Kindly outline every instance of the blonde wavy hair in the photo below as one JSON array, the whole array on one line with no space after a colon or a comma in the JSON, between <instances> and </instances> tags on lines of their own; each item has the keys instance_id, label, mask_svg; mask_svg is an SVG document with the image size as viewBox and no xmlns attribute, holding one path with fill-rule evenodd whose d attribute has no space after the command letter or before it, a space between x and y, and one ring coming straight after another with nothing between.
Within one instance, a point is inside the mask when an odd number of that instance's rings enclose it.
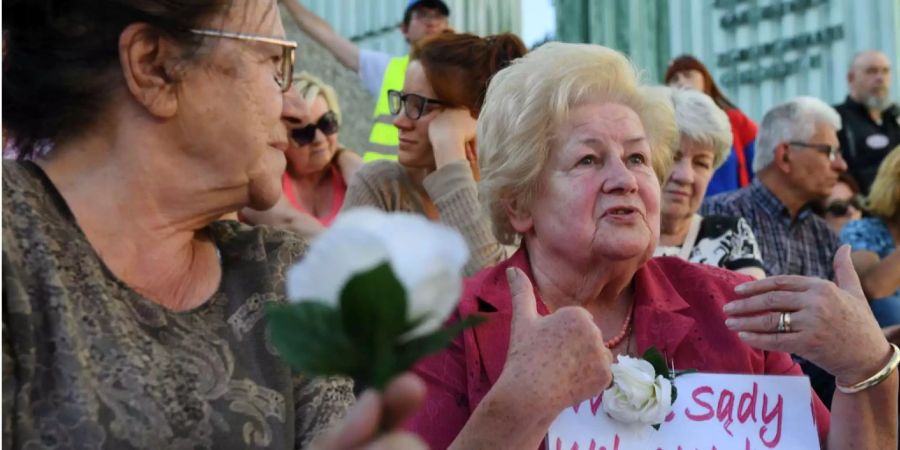
<instances>
[{"instance_id":1,"label":"blonde wavy hair","mask_svg":"<svg viewBox=\"0 0 900 450\"><path fill-rule=\"evenodd\" d=\"M900 218L900 146L897 146L886 156L879 166L876 176L870 188L869 194L867 198L867 208L869 212L884 219L891 220Z\"/></svg>"},{"instance_id":2,"label":"blonde wavy hair","mask_svg":"<svg viewBox=\"0 0 900 450\"><path fill-rule=\"evenodd\" d=\"M321 95L324 99L329 108L335 115L339 124L342 124L342 116L337 96L334 88L317 77L305 71L303 71L294 76L292 88L297 90L306 102L312 103L317 96Z\"/></svg>"},{"instance_id":3,"label":"blonde wavy hair","mask_svg":"<svg viewBox=\"0 0 900 450\"><path fill-rule=\"evenodd\" d=\"M662 96L652 94L648 88L640 83L636 69L624 55L612 49L596 45L559 43L545 44L498 72L490 82L478 123L477 135L481 180L479 184L480 199L492 221L495 235L503 244L515 244L519 234L512 228L507 215L507 205L515 204L518 209L528 209L535 199L539 188L539 176L549 157L552 148L565 137L557 134L573 109L588 102L613 102L629 107L638 115L645 129L651 149L651 164L661 184L672 161L671 150L678 136L671 100Z\"/></svg>"}]
</instances>

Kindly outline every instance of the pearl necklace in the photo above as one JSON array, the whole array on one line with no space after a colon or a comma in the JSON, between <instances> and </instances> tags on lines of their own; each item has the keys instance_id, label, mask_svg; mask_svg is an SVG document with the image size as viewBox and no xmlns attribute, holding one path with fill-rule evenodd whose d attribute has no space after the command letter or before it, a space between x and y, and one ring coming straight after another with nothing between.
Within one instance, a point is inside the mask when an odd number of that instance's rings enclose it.
<instances>
[{"instance_id":1,"label":"pearl necklace","mask_svg":"<svg viewBox=\"0 0 900 450\"><path fill-rule=\"evenodd\" d=\"M608 349L612 349L616 347L621 344L624 339L629 335L631 328L631 321L634 303L632 303L629 308L621 331L618 335L607 341L603 343Z\"/></svg>"}]
</instances>

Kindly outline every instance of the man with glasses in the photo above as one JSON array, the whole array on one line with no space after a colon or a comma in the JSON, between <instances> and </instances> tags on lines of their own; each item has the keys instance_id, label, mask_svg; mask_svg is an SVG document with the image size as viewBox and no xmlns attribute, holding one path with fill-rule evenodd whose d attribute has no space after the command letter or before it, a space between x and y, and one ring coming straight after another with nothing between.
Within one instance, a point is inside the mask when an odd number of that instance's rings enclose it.
<instances>
[{"instance_id":1,"label":"man with glasses","mask_svg":"<svg viewBox=\"0 0 900 450\"><path fill-rule=\"evenodd\" d=\"M839 133L841 149L849 167L848 171L860 186L862 193L867 194L881 162L892 149L900 144L900 107L893 103L890 98L891 64L887 56L881 52L868 50L855 54L847 75L848 95L844 103L835 106L843 121L843 128Z\"/></svg>"},{"instance_id":2,"label":"man with glasses","mask_svg":"<svg viewBox=\"0 0 900 450\"><path fill-rule=\"evenodd\" d=\"M750 185L737 191L714 196L705 200L700 213L704 215L716 214L742 217L749 223L759 243L766 275L800 275L831 279L834 275L832 260L840 242L826 221L812 211L813 204L827 199L847 166L840 152L837 132L841 127L841 119L835 110L820 100L812 97L796 97L773 108L765 114L759 129L753 167L756 177ZM821 399L829 406L834 389L834 378L804 360L800 362Z\"/></svg>"},{"instance_id":3,"label":"man with glasses","mask_svg":"<svg viewBox=\"0 0 900 450\"><path fill-rule=\"evenodd\" d=\"M392 57L386 53L359 48L353 42L337 33L330 25L303 6L299 0L282 0L290 14L302 30L332 53L343 66L358 73L364 86L376 99L376 104L373 114L373 125L369 138L370 147L364 156L366 160L383 159L396 159L398 140L398 131L393 125L387 95L389 90L402 90L407 66L409 61L409 55ZM427 37L441 33L449 29L449 8L443 0L409 0L399 29L411 46Z\"/></svg>"}]
</instances>

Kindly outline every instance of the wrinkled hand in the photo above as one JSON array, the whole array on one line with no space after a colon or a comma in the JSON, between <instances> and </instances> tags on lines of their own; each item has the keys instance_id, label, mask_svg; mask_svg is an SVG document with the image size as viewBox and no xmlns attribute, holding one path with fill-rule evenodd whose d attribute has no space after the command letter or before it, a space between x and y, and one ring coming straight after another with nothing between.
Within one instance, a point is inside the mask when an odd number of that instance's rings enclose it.
<instances>
[{"instance_id":1,"label":"wrinkled hand","mask_svg":"<svg viewBox=\"0 0 900 450\"><path fill-rule=\"evenodd\" d=\"M563 307L544 317L539 316L531 282L520 269L508 268L507 272L512 298L513 311L511 325L510 344L504 369L497 383L509 386L525 402L522 406L552 418L565 408L597 395L610 385L612 378L610 367L613 361L613 354L605 347L602 334L588 311L580 307Z\"/></svg>"},{"instance_id":2,"label":"wrinkled hand","mask_svg":"<svg viewBox=\"0 0 900 450\"><path fill-rule=\"evenodd\" d=\"M419 378L410 374L404 374L390 383L383 394L370 390L365 392L344 419L321 437L311 444L308 450L395 450L424 450L428 447L414 434L397 431L398 427L421 406L425 393L425 386ZM380 430L389 430L380 434Z\"/></svg>"},{"instance_id":3,"label":"wrinkled hand","mask_svg":"<svg viewBox=\"0 0 900 450\"><path fill-rule=\"evenodd\" d=\"M461 108L443 109L430 123L428 130L429 139L433 148L436 166L440 168L449 163L467 159L467 146L472 146L476 136L476 121L467 109Z\"/></svg>"},{"instance_id":4,"label":"wrinkled hand","mask_svg":"<svg viewBox=\"0 0 900 450\"><path fill-rule=\"evenodd\" d=\"M850 258L850 246L840 247L834 258L835 283L818 278L797 276L777 276L740 285L735 290L744 299L731 302L724 307L729 319L725 322L729 328L738 332L741 339L750 346L765 350L786 352L796 354L812 362L837 377L839 384L852 385L870 376L881 368L890 356L891 350L869 307ZM791 312L791 332L778 333L777 329L781 312Z\"/></svg>"}]
</instances>

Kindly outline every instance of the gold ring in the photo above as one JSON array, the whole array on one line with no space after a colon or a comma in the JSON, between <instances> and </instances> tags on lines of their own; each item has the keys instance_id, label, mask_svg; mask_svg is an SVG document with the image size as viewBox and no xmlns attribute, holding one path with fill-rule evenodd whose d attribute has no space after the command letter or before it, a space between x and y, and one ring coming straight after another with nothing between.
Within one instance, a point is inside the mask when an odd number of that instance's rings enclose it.
<instances>
[{"instance_id":1,"label":"gold ring","mask_svg":"<svg viewBox=\"0 0 900 450\"><path fill-rule=\"evenodd\" d=\"M789 312L783 312L781 315L781 321L783 322L783 326L784 330L783 331L788 333L792 331L791 322L791 313Z\"/></svg>"}]
</instances>

